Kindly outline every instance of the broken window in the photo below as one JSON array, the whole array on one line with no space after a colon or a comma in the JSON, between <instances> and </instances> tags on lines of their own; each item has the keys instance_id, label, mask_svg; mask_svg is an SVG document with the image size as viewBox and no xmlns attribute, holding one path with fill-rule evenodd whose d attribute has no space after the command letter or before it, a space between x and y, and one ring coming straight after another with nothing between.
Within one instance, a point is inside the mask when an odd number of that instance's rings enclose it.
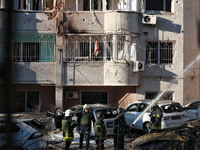
<instances>
[{"instance_id":1,"label":"broken window","mask_svg":"<svg viewBox=\"0 0 200 150\"><path fill-rule=\"evenodd\" d=\"M55 47L54 49L55 41L55 35L53 34L15 34L15 37L13 45L13 60L16 62L54 62L55 60Z\"/></svg>"},{"instance_id":2,"label":"broken window","mask_svg":"<svg viewBox=\"0 0 200 150\"><path fill-rule=\"evenodd\" d=\"M146 45L146 63L159 64L169 64L173 63L173 43L171 42L147 42Z\"/></svg>"},{"instance_id":3,"label":"broken window","mask_svg":"<svg viewBox=\"0 0 200 150\"><path fill-rule=\"evenodd\" d=\"M75 6L79 9L76 11L89 11L96 10L101 11L103 8L102 9L103 5L102 7L103 3L102 5L102 0L80 0L82 1L78 1L78 6Z\"/></svg>"},{"instance_id":4,"label":"broken window","mask_svg":"<svg viewBox=\"0 0 200 150\"><path fill-rule=\"evenodd\" d=\"M108 92L106 91L82 91L81 94L81 104L95 104L93 103L107 104L108 102ZM94 100L95 98L95 102Z\"/></svg>"},{"instance_id":5,"label":"broken window","mask_svg":"<svg viewBox=\"0 0 200 150\"><path fill-rule=\"evenodd\" d=\"M46 11L50 10L53 10L54 6L54 1L56 0L19 0L18 3L18 9L21 10L48 10Z\"/></svg>"},{"instance_id":6,"label":"broken window","mask_svg":"<svg viewBox=\"0 0 200 150\"><path fill-rule=\"evenodd\" d=\"M151 99L149 100L154 99L158 96L159 92L146 92L145 97L145 99ZM160 100L173 100L173 92L165 92L167 93L163 94L163 96L161 96Z\"/></svg>"},{"instance_id":7,"label":"broken window","mask_svg":"<svg viewBox=\"0 0 200 150\"><path fill-rule=\"evenodd\" d=\"M29 42L31 43L25 42L17 42L15 43L14 44L14 61L17 62L39 62L40 60L40 43L36 42Z\"/></svg>"},{"instance_id":8,"label":"broken window","mask_svg":"<svg viewBox=\"0 0 200 150\"><path fill-rule=\"evenodd\" d=\"M37 104L38 106L39 104L39 92L37 91L15 91L14 94L14 107L13 107L15 112L22 112L26 110L31 110L35 108Z\"/></svg>"},{"instance_id":9,"label":"broken window","mask_svg":"<svg viewBox=\"0 0 200 150\"><path fill-rule=\"evenodd\" d=\"M146 10L151 10L162 11L166 11L171 12L171 8L172 0L146 0Z\"/></svg>"}]
</instances>

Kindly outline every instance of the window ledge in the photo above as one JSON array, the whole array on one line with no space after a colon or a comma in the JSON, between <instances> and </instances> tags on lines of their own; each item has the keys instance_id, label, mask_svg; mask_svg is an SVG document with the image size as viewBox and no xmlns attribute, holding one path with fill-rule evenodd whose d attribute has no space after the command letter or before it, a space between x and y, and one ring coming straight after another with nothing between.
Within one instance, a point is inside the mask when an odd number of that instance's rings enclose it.
<instances>
[{"instance_id":1,"label":"window ledge","mask_svg":"<svg viewBox=\"0 0 200 150\"><path fill-rule=\"evenodd\" d=\"M16 9L18 10L13 10L17 12L30 13L49 13L57 11L55 10L48 10L50 11L44 10L24 10Z\"/></svg>"},{"instance_id":2,"label":"window ledge","mask_svg":"<svg viewBox=\"0 0 200 150\"><path fill-rule=\"evenodd\" d=\"M144 14L155 15L174 15L175 13L174 11L174 13L166 11L162 11L152 10L146 10Z\"/></svg>"}]
</instances>

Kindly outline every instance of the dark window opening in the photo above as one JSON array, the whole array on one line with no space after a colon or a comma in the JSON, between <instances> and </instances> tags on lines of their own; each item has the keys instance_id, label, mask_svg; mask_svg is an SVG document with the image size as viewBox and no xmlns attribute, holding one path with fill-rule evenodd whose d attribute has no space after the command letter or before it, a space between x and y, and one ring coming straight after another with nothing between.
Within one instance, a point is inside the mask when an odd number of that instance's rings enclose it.
<instances>
[{"instance_id":1,"label":"dark window opening","mask_svg":"<svg viewBox=\"0 0 200 150\"><path fill-rule=\"evenodd\" d=\"M40 10L40 5L39 0L33 0L32 6L33 4L32 9L33 10Z\"/></svg>"},{"instance_id":2,"label":"dark window opening","mask_svg":"<svg viewBox=\"0 0 200 150\"><path fill-rule=\"evenodd\" d=\"M84 0L83 7L83 11L90 11L90 0Z\"/></svg>"},{"instance_id":3,"label":"dark window opening","mask_svg":"<svg viewBox=\"0 0 200 150\"><path fill-rule=\"evenodd\" d=\"M146 10L152 10L163 11L167 11L171 12L171 4L172 0L146 0Z\"/></svg>"},{"instance_id":4,"label":"dark window opening","mask_svg":"<svg viewBox=\"0 0 200 150\"><path fill-rule=\"evenodd\" d=\"M82 99L81 103L82 105L85 104L96 104L94 103L107 104L108 102L108 93L106 92L101 92L97 91L99 92L95 92L91 91L93 92L82 92L81 95L81 99Z\"/></svg>"},{"instance_id":5,"label":"dark window opening","mask_svg":"<svg viewBox=\"0 0 200 150\"><path fill-rule=\"evenodd\" d=\"M39 62L40 60L40 43L38 42L31 42L33 43L25 42L16 42L18 43L14 43L14 61L17 62L22 62L20 61L27 62Z\"/></svg>"},{"instance_id":6,"label":"dark window opening","mask_svg":"<svg viewBox=\"0 0 200 150\"><path fill-rule=\"evenodd\" d=\"M160 100L173 100L173 92L168 92L164 93L161 97ZM146 92L145 97L145 99L154 99L158 96L158 92Z\"/></svg>"},{"instance_id":7,"label":"dark window opening","mask_svg":"<svg viewBox=\"0 0 200 150\"><path fill-rule=\"evenodd\" d=\"M98 10L98 0L94 0L94 10Z\"/></svg>"},{"instance_id":8,"label":"dark window opening","mask_svg":"<svg viewBox=\"0 0 200 150\"><path fill-rule=\"evenodd\" d=\"M35 91L15 91L14 94L14 103L13 108L14 112L22 112L26 110L26 109L31 110L36 108L39 104L39 92Z\"/></svg>"},{"instance_id":9,"label":"dark window opening","mask_svg":"<svg viewBox=\"0 0 200 150\"><path fill-rule=\"evenodd\" d=\"M14 108L14 112L23 112L25 108L25 92L23 91L18 91L14 93L14 106L13 104Z\"/></svg>"},{"instance_id":10,"label":"dark window opening","mask_svg":"<svg viewBox=\"0 0 200 150\"><path fill-rule=\"evenodd\" d=\"M80 45L80 55L81 57L85 57L89 56L90 47L89 49L90 46L88 45L90 45L89 42L81 42Z\"/></svg>"},{"instance_id":11,"label":"dark window opening","mask_svg":"<svg viewBox=\"0 0 200 150\"><path fill-rule=\"evenodd\" d=\"M27 92L27 108L30 109L34 108L39 105L39 92Z\"/></svg>"}]
</instances>

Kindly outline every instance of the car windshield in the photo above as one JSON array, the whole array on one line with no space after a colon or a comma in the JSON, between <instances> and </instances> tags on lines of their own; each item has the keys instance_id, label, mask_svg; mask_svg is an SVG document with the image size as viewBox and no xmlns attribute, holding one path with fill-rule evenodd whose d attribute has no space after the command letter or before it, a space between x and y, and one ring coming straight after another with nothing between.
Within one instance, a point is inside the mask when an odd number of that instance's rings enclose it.
<instances>
[{"instance_id":1,"label":"car windshield","mask_svg":"<svg viewBox=\"0 0 200 150\"><path fill-rule=\"evenodd\" d=\"M102 111L104 115L104 119L114 118L118 115L115 113L117 111L114 109L102 109L100 110L96 110L96 114L101 111L101 113Z\"/></svg>"},{"instance_id":2,"label":"car windshield","mask_svg":"<svg viewBox=\"0 0 200 150\"><path fill-rule=\"evenodd\" d=\"M167 105L161 106L163 110L164 113L171 113L176 112L180 112L184 111L184 109L180 104L176 103L171 103L173 104L169 104Z\"/></svg>"}]
</instances>

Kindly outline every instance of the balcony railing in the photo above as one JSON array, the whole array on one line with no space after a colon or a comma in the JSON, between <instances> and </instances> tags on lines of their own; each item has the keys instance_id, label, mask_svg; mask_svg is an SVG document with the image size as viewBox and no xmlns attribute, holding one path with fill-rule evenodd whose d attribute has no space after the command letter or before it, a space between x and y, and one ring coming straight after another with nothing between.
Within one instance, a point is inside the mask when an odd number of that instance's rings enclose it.
<instances>
[{"instance_id":1,"label":"balcony railing","mask_svg":"<svg viewBox=\"0 0 200 150\"><path fill-rule=\"evenodd\" d=\"M64 57L64 61L69 62L77 62L88 61L92 62L99 61L105 62L106 61L122 61L126 59L131 59L131 57L135 57L130 55L131 51L130 45L136 42L136 40L134 37L123 35L86 35L78 36L74 35L70 36L68 35L66 38Z\"/></svg>"}]
</instances>

